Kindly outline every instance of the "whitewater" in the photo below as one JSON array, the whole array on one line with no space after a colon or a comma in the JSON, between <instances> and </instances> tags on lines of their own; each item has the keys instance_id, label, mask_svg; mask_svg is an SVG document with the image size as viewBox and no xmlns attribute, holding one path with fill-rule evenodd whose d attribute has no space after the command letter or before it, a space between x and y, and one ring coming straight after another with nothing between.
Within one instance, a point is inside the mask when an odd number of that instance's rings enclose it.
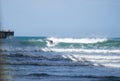
<instances>
[{"instance_id":1,"label":"whitewater","mask_svg":"<svg viewBox=\"0 0 120 81\"><path fill-rule=\"evenodd\" d=\"M15 38L8 39L4 39L1 41L2 43L0 50L2 50L2 55L5 59L5 63L6 69L7 69L6 74L8 74L11 80L16 81L120 81L120 38L67 38L47 37L13 37Z\"/></svg>"}]
</instances>

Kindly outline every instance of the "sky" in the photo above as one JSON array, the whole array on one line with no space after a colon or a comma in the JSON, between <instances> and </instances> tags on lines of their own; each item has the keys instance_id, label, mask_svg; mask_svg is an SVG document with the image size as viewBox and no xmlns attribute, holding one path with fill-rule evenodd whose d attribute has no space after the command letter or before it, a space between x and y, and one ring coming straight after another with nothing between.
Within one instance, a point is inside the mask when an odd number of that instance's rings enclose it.
<instances>
[{"instance_id":1,"label":"sky","mask_svg":"<svg viewBox=\"0 0 120 81\"><path fill-rule=\"evenodd\" d=\"M1 0L1 11L2 29L9 30L14 30L15 32L15 36L44 36L63 37L119 37L120 35L120 0Z\"/></svg>"}]
</instances>

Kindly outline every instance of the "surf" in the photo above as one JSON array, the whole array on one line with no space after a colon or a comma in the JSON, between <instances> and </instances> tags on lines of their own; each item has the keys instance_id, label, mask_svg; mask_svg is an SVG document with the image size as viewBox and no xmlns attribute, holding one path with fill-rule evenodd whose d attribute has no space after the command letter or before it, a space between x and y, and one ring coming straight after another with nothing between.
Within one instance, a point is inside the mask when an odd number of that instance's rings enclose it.
<instances>
[{"instance_id":1,"label":"surf","mask_svg":"<svg viewBox=\"0 0 120 81\"><path fill-rule=\"evenodd\" d=\"M112 50L108 49L110 50L106 49L73 49L75 48L71 49L73 48L67 49L63 49L65 48L61 49L63 48L42 48L43 51L48 51L61 52L74 52L87 53L114 53L119 54L120 52L120 50Z\"/></svg>"},{"instance_id":2,"label":"surf","mask_svg":"<svg viewBox=\"0 0 120 81\"><path fill-rule=\"evenodd\" d=\"M105 38L59 38L51 37L46 39L51 40L55 42L56 43L61 43L59 42L66 43L85 43L83 44L93 43L104 42L108 40Z\"/></svg>"}]
</instances>

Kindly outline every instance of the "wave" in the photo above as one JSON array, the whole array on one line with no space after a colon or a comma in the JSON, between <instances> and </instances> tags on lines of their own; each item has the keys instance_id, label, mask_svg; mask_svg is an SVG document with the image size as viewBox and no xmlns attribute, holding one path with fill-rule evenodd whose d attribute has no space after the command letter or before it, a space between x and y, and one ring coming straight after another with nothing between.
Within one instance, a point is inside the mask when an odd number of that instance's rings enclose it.
<instances>
[{"instance_id":1,"label":"wave","mask_svg":"<svg viewBox=\"0 0 120 81\"><path fill-rule=\"evenodd\" d=\"M17 38L9 40L3 41L5 42L3 46L6 48L21 48L19 49L24 48L32 48L31 50L35 48L46 48L44 47L48 48L46 47L51 48L70 48L79 49L77 48L82 49L110 49L108 50L113 49L118 49L119 51L120 45L120 39L116 39L100 38L59 38L51 37L41 38L37 37L39 38Z\"/></svg>"},{"instance_id":2,"label":"wave","mask_svg":"<svg viewBox=\"0 0 120 81\"><path fill-rule=\"evenodd\" d=\"M86 43L84 44L93 43L104 42L108 40L105 38L78 38L80 39L72 38L59 38L51 37L46 39L51 40L56 43L61 43L59 42L68 43Z\"/></svg>"},{"instance_id":3,"label":"wave","mask_svg":"<svg viewBox=\"0 0 120 81\"><path fill-rule=\"evenodd\" d=\"M64 43L64 45L67 44L67 45L70 44L91 44L103 42L107 41L107 39L105 38L77 38L79 39L73 38L60 38L50 37L49 39L49 37L45 39L34 39L24 40L20 43L27 45L34 45L32 44L36 45L40 45L43 46L41 45L45 46L46 45L48 47L53 47L58 45L58 43L61 47L61 43Z\"/></svg>"},{"instance_id":4,"label":"wave","mask_svg":"<svg viewBox=\"0 0 120 81\"><path fill-rule=\"evenodd\" d=\"M86 51L82 52L60 52L50 51L50 49L47 49L46 52L44 48L44 51L38 52L20 51L22 52L17 51L19 52L5 52L4 55L6 59L9 58L9 60L5 63L12 65L25 65L42 66L94 66L107 67L111 67L120 68L120 52L118 53L115 52L114 55L112 51L112 53L96 52L98 53L94 52L84 52ZM14 57L14 61L13 59Z\"/></svg>"},{"instance_id":5,"label":"wave","mask_svg":"<svg viewBox=\"0 0 120 81\"><path fill-rule=\"evenodd\" d=\"M87 49L119 49L120 47L120 39L114 39L100 38L77 38L79 39L75 38L61 38L49 37L45 39L38 39L40 38L36 39L32 39L26 40L21 42L22 45L24 46L28 45L29 46L38 46L43 48L44 47L50 47L65 48L72 48Z\"/></svg>"},{"instance_id":6,"label":"wave","mask_svg":"<svg viewBox=\"0 0 120 81\"><path fill-rule=\"evenodd\" d=\"M120 79L120 77L118 76L107 76L101 75L103 76L99 75L98 76L96 75L62 75L60 74L61 75L57 74L52 73L54 74L44 73L30 73L32 74L28 74L27 76L31 76L40 77L49 77L47 76L51 77L49 76L62 77L68 77L81 78L113 78L117 79L115 80Z\"/></svg>"},{"instance_id":7,"label":"wave","mask_svg":"<svg viewBox=\"0 0 120 81\"><path fill-rule=\"evenodd\" d=\"M72 53L76 52L81 53L100 53L105 54L109 53L114 54L120 54L120 49L96 49L92 48L94 49L89 49L75 48L59 48L47 47L43 48L37 47L18 47L14 48L14 47L9 48L8 47L0 49L3 51L1 52L14 52L12 51L17 52L57 52L64 53L64 52L68 53Z\"/></svg>"},{"instance_id":8,"label":"wave","mask_svg":"<svg viewBox=\"0 0 120 81\"><path fill-rule=\"evenodd\" d=\"M72 48L74 49L70 48L71 49L58 48L43 48L42 50L46 52L48 51L59 52L74 52L87 53L115 53L120 54L120 50L113 50L109 49L111 50L103 49L80 49L74 48L76 49Z\"/></svg>"},{"instance_id":9,"label":"wave","mask_svg":"<svg viewBox=\"0 0 120 81\"><path fill-rule=\"evenodd\" d=\"M103 66L107 67L111 67L120 68L120 63L119 65L120 60L118 59L120 59L119 55L117 55L111 54L113 55L109 54L105 55L99 54L81 54L77 53L79 54L67 54L63 55L62 54L63 58L70 59L74 62L84 62L82 63L87 64L95 66L102 66L103 68Z\"/></svg>"}]
</instances>

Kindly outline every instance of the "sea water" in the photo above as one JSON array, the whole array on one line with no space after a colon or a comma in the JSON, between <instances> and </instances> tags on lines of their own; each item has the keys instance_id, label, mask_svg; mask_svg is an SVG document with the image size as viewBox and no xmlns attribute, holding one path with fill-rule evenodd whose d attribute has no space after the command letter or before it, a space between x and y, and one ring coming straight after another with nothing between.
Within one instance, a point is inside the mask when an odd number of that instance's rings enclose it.
<instances>
[{"instance_id":1,"label":"sea water","mask_svg":"<svg viewBox=\"0 0 120 81\"><path fill-rule=\"evenodd\" d=\"M5 60L4 62L4 66L5 72L10 81L120 81L120 38L67 38L47 37L13 37L15 38L5 39L1 39L2 44L1 47L2 52L2 56ZM51 41L53 42L51 44L50 40Z\"/></svg>"}]
</instances>

